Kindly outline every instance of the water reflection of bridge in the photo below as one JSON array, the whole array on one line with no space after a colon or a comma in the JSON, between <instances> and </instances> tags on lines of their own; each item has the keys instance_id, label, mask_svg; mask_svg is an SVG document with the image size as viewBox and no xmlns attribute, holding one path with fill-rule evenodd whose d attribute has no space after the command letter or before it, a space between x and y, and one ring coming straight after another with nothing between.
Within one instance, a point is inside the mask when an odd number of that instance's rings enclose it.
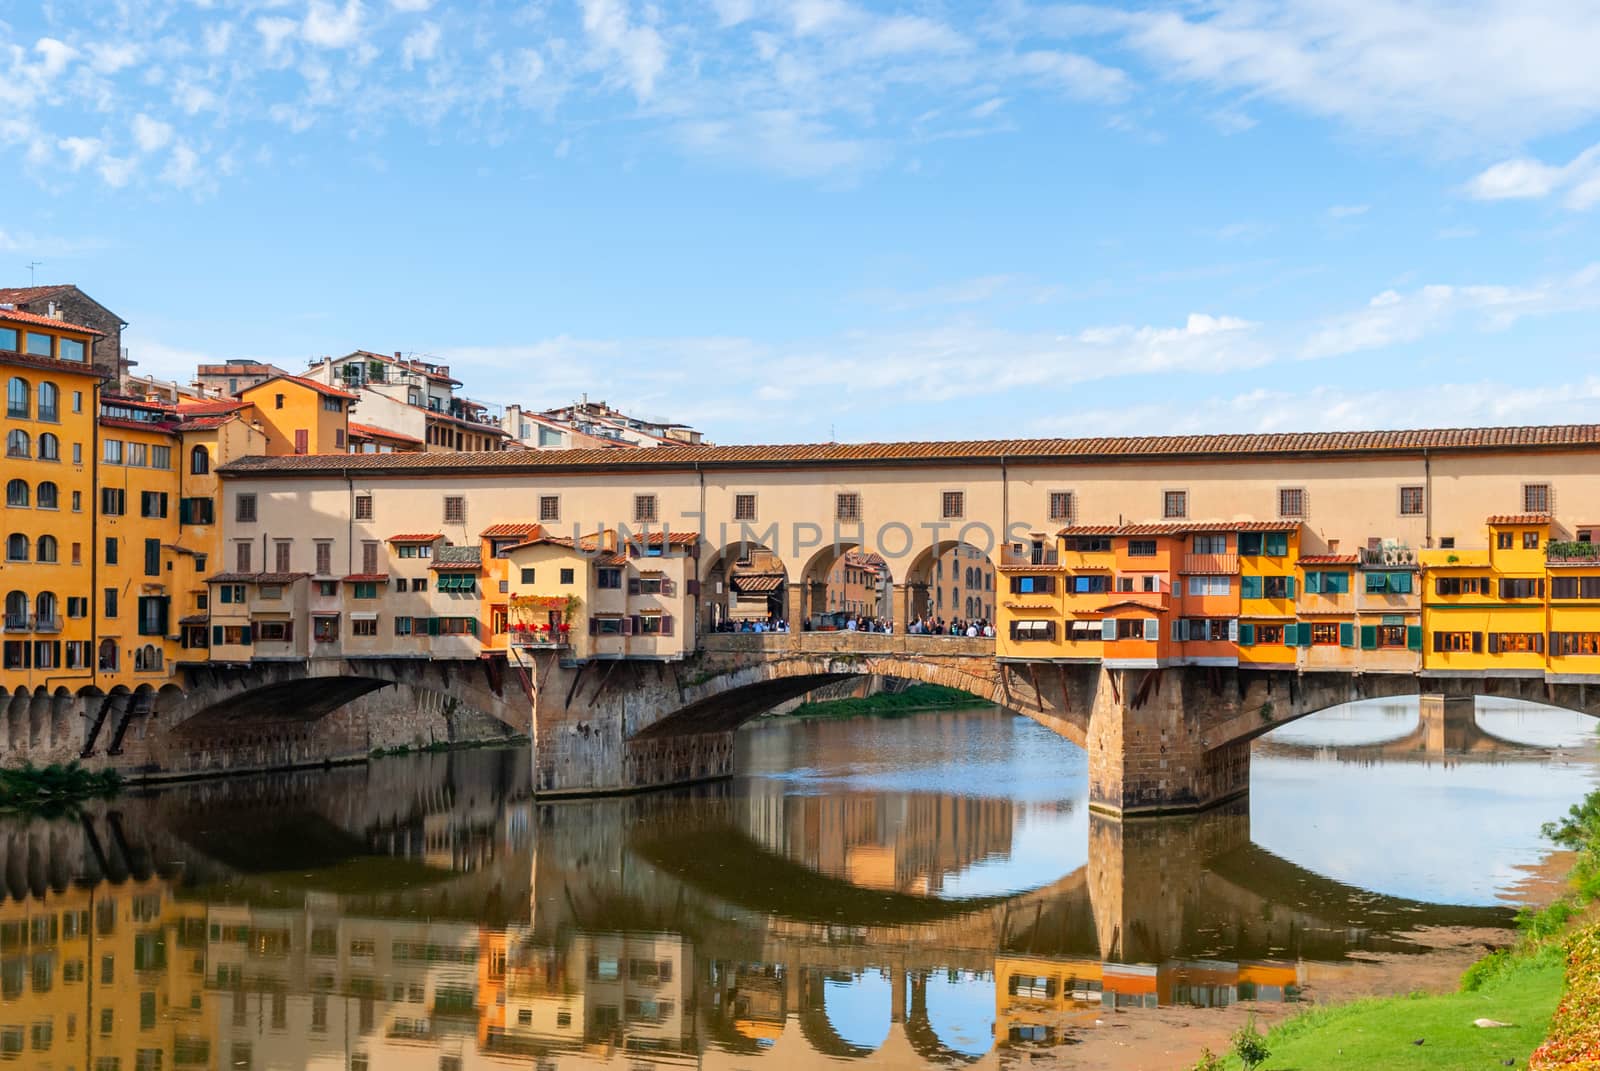
<instances>
[{"instance_id":1,"label":"water reflection of bridge","mask_svg":"<svg viewBox=\"0 0 1600 1071\"><path fill-rule=\"evenodd\" d=\"M285 1067L499 1067L509 1058L562 1068L657 1065L809 1067L847 1056L886 1067L1001 1057L955 1027L932 996L957 971L1001 1041L1046 1040L1104 1007L1292 998L1306 962L1410 947L1403 933L1418 922L1500 923L1504 912L1416 904L1342 886L1274 857L1250 843L1248 811L1235 808L1180 822L1129 825L1089 818L1088 863L1020 895L926 896L978 862L1012 851L1012 805L919 794L819 798L735 795L726 785L700 792L533 807L515 756L463 753L336 774L216 783L97 805L76 819L16 821L3 827L6 901L0 908L0 1025L60 1045L95 1010L113 1008L113 1033L75 1041L130 1066L159 1048L165 1066L247 1061ZM145 1029L144 993L161 993L158 1029Z\"/></svg>"},{"instance_id":2,"label":"water reflection of bridge","mask_svg":"<svg viewBox=\"0 0 1600 1071\"><path fill-rule=\"evenodd\" d=\"M1370 764L1385 762L1457 763L1462 762L1536 762L1548 758L1550 749L1501 737L1483 728L1478 719L1474 701L1465 697L1448 697L1420 704L1415 723L1402 734L1383 740L1344 744L1314 743L1266 738L1255 745L1260 755L1311 755L1343 763Z\"/></svg>"}]
</instances>

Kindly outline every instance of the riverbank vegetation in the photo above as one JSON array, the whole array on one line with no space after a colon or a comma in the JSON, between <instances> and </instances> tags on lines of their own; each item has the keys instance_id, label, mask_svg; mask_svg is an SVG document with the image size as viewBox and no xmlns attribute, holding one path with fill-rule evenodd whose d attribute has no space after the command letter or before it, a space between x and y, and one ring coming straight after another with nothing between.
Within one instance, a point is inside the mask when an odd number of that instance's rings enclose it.
<instances>
[{"instance_id":1,"label":"riverbank vegetation","mask_svg":"<svg viewBox=\"0 0 1600 1071\"><path fill-rule=\"evenodd\" d=\"M803 703L791 712L790 717L821 718L848 717L864 715L896 715L934 709L949 709L971 707L980 704L984 701L962 690L931 684L914 684L899 692L881 692L865 697Z\"/></svg>"},{"instance_id":2,"label":"riverbank vegetation","mask_svg":"<svg viewBox=\"0 0 1600 1071\"><path fill-rule=\"evenodd\" d=\"M1260 1067L1317 1071L1340 1068L1431 1069L1450 1071L1500 1066L1526 1066L1542 1071L1600 1071L1600 874L1600 790L1573 807L1566 818L1543 828L1547 839L1575 854L1566 895L1540 910L1524 910L1518 917L1518 938L1512 947L1492 953L1469 967L1456 993L1402 995L1310 1010L1273 1028L1264 1039L1270 1056ZM1245 1066L1237 1054L1225 1066Z\"/></svg>"},{"instance_id":3,"label":"riverbank vegetation","mask_svg":"<svg viewBox=\"0 0 1600 1071\"><path fill-rule=\"evenodd\" d=\"M28 763L20 767L0 769L0 809L26 810L51 808L94 798L108 797L117 794L122 784L122 778L113 771L91 771L74 762L68 765L54 764L40 768Z\"/></svg>"}]
</instances>

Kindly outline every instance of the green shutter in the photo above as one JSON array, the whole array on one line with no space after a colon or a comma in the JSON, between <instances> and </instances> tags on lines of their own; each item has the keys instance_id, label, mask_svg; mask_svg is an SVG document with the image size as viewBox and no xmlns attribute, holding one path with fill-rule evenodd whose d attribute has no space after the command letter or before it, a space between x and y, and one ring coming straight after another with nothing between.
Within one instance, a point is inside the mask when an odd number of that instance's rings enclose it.
<instances>
[{"instance_id":1,"label":"green shutter","mask_svg":"<svg viewBox=\"0 0 1600 1071\"><path fill-rule=\"evenodd\" d=\"M1307 594L1321 593L1323 589L1323 573L1316 571L1308 571L1304 574L1305 590Z\"/></svg>"},{"instance_id":2,"label":"green shutter","mask_svg":"<svg viewBox=\"0 0 1600 1071\"><path fill-rule=\"evenodd\" d=\"M1238 642L1240 646L1253 646L1255 642L1255 625L1248 623L1241 623L1239 626L1239 638Z\"/></svg>"},{"instance_id":3,"label":"green shutter","mask_svg":"<svg viewBox=\"0 0 1600 1071\"><path fill-rule=\"evenodd\" d=\"M1295 626L1297 636L1296 645L1302 647L1307 647L1311 646L1312 640L1312 626L1310 622L1300 622Z\"/></svg>"},{"instance_id":4,"label":"green shutter","mask_svg":"<svg viewBox=\"0 0 1600 1071\"><path fill-rule=\"evenodd\" d=\"M1362 625L1361 630L1360 645L1362 650L1373 650L1377 649L1377 625Z\"/></svg>"},{"instance_id":5,"label":"green shutter","mask_svg":"<svg viewBox=\"0 0 1600 1071\"><path fill-rule=\"evenodd\" d=\"M427 634L430 636L438 636L440 633L440 619L437 617L431 617L427 619Z\"/></svg>"},{"instance_id":6,"label":"green shutter","mask_svg":"<svg viewBox=\"0 0 1600 1071\"><path fill-rule=\"evenodd\" d=\"M253 627L246 625L241 630L241 643L244 645L251 645L253 642Z\"/></svg>"},{"instance_id":7,"label":"green shutter","mask_svg":"<svg viewBox=\"0 0 1600 1071\"><path fill-rule=\"evenodd\" d=\"M223 627L220 625L212 625L212 642L213 646L221 646L223 643Z\"/></svg>"},{"instance_id":8,"label":"green shutter","mask_svg":"<svg viewBox=\"0 0 1600 1071\"><path fill-rule=\"evenodd\" d=\"M1393 593L1409 594L1412 590L1412 574L1408 572L1393 572L1388 575L1388 590Z\"/></svg>"},{"instance_id":9,"label":"green shutter","mask_svg":"<svg viewBox=\"0 0 1600 1071\"><path fill-rule=\"evenodd\" d=\"M1241 597L1245 599L1258 599L1262 597L1263 584L1261 576L1243 576L1241 580Z\"/></svg>"},{"instance_id":10,"label":"green shutter","mask_svg":"<svg viewBox=\"0 0 1600 1071\"><path fill-rule=\"evenodd\" d=\"M1285 578L1285 594L1287 599L1294 599L1296 596L1296 580L1293 576Z\"/></svg>"},{"instance_id":11,"label":"green shutter","mask_svg":"<svg viewBox=\"0 0 1600 1071\"><path fill-rule=\"evenodd\" d=\"M1345 647L1354 647L1356 642L1355 633L1355 628L1354 623L1344 622L1339 625L1340 646Z\"/></svg>"},{"instance_id":12,"label":"green shutter","mask_svg":"<svg viewBox=\"0 0 1600 1071\"><path fill-rule=\"evenodd\" d=\"M1415 651L1421 651L1423 646L1423 631L1420 625L1407 626L1406 632L1408 649Z\"/></svg>"},{"instance_id":13,"label":"green shutter","mask_svg":"<svg viewBox=\"0 0 1600 1071\"><path fill-rule=\"evenodd\" d=\"M1238 553L1242 556L1250 556L1259 555L1261 551L1262 539L1260 533L1240 533L1238 537Z\"/></svg>"},{"instance_id":14,"label":"green shutter","mask_svg":"<svg viewBox=\"0 0 1600 1071\"><path fill-rule=\"evenodd\" d=\"M1365 589L1367 593L1383 593L1387 591L1388 583L1388 574L1380 572L1368 572L1366 576Z\"/></svg>"},{"instance_id":15,"label":"green shutter","mask_svg":"<svg viewBox=\"0 0 1600 1071\"><path fill-rule=\"evenodd\" d=\"M1288 554L1288 537L1286 533L1269 533L1264 536L1265 555L1273 557L1282 557Z\"/></svg>"}]
</instances>

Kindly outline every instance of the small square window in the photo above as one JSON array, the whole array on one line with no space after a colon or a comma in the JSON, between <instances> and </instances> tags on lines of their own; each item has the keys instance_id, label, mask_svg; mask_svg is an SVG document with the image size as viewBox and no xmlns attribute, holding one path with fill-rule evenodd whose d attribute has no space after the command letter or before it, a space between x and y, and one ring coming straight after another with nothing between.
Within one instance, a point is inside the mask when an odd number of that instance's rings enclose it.
<instances>
[{"instance_id":1,"label":"small square window","mask_svg":"<svg viewBox=\"0 0 1600 1071\"><path fill-rule=\"evenodd\" d=\"M465 497L456 495L444 496L443 505L443 522L447 524L464 524L466 519Z\"/></svg>"},{"instance_id":2,"label":"small square window","mask_svg":"<svg viewBox=\"0 0 1600 1071\"><path fill-rule=\"evenodd\" d=\"M1168 518L1187 518L1187 492L1181 491L1166 491L1163 495L1163 517Z\"/></svg>"},{"instance_id":3,"label":"small square window","mask_svg":"<svg viewBox=\"0 0 1600 1071\"><path fill-rule=\"evenodd\" d=\"M257 518L257 499L255 493L240 493L236 499L236 522L255 522Z\"/></svg>"},{"instance_id":4,"label":"small square window","mask_svg":"<svg viewBox=\"0 0 1600 1071\"><path fill-rule=\"evenodd\" d=\"M1054 491L1049 493L1049 520L1070 523L1073 515L1073 496L1071 492L1065 491Z\"/></svg>"},{"instance_id":5,"label":"small square window","mask_svg":"<svg viewBox=\"0 0 1600 1071\"><path fill-rule=\"evenodd\" d=\"M1281 488L1278 492L1278 502L1279 516L1283 518L1303 518L1305 514L1305 491L1301 488Z\"/></svg>"},{"instance_id":6,"label":"small square window","mask_svg":"<svg viewBox=\"0 0 1600 1071\"><path fill-rule=\"evenodd\" d=\"M1550 485L1546 483L1524 484L1523 491L1523 511L1527 513L1551 513L1551 492Z\"/></svg>"},{"instance_id":7,"label":"small square window","mask_svg":"<svg viewBox=\"0 0 1600 1071\"><path fill-rule=\"evenodd\" d=\"M561 568L559 572L559 582L563 585L572 585L575 581L575 569L570 568Z\"/></svg>"},{"instance_id":8,"label":"small square window","mask_svg":"<svg viewBox=\"0 0 1600 1071\"><path fill-rule=\"evenodd\" d=\"M742 493L734 495L734 521L753 521L757 520L756 495L752 493Z\"/></svg>"},{"instance_id":9,"label":"small square window","mask_svg":"<svg viewBox=\"0 0 1600 1071\"><path fill-rule=\"evenodd\" d=\"M657 508L657 498L654 494L634 495L634 522L639 523L652 523L658 519Z\"/></svg>"},{"instance_id":10,"label":"small square window","mask_svg":"<svg viewBox=\"0 0 1600 1071\"><path fill-rule=\"evenodd\" d=\"M1540 545L1540 534L1536 531L1524 531L1522 535L1522 547L1526 550L1537 550Z\"/></svg>"},{"instance_id":11,"label":"small square window","mask_svg":"<svg viewBox=\"0 0 1600 1071\"><path fill-rule=\"evenodd\" d=\"M1442 549L1454 549L1456 545L1455 537L1451 536L1447 536L1440 539L1440 545Z\"/></svg>"},{"instance_id":12,"label":"small square window","mask_svg":"<svg viewBox=\"0 0 1600 1071\"><path fill-rule=\"evenodd\" d=\"M1401 516L1420 516L1424 514L1425 508L1425 496L1424 487L1419 485L1400 487L1399 511Z\"/></svg>"},{"instance_id":13,"label":"small square window","mask_svg":"<svg viewBox=\"0 0 1600 1071\"><path fill-rule=\"evenodd\" d=\"M846 522L859 522L862 518L860 494L855 492L843 492L836 494L836 520Z\"/></svg>"},{"instance_id":14,"label":"small square window","mask_svg":"<svg viewBox=\"0 0 1600 1071\"><path fill-rule=\"evenodd\" d=\"M941 514L943 519L960 519L964 517L964 492L958 491L944 491L941 496Z\"/></svg>"},{"instance_id":15,"label":"small square window","mask_svg":"<svg viewBox=\"0 0 1600 1071\"><path fill-rule=\"evenodd\" d=\"M357 495L355 499L354 511L355 519L360 520L371 520L373 516L373 499L371 495Z\"/></svg>"},{"instance_id":16,"label":"small square window","mask_svg":"<svg viewBox=\"0 0 1600 1071\"><path fill-rule=\"evenodd\" d=\"M558 522L560 518L560 498L556 495L542 495L539 500L539 521L544 522Z\"/></svg>"}]
</instances>

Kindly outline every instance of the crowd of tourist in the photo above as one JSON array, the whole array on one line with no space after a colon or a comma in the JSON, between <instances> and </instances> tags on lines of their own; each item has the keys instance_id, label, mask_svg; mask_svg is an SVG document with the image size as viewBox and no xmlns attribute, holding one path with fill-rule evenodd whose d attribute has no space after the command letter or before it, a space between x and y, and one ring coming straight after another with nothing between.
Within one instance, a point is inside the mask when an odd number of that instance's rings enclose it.
<instances>
[{"instance_id":1,"label":"crowd of tourist","mask_svg":"<svg viewBox=\"0 0 1600 1071\"><path fill-rule=\"evenodd\" d=\"M907 629L908 634L921 635L946 635L956 637L979 638L994 638L995 630L991 622L984 618L966 619L957 618L947 621L941 617L926 616L914 619Z\"/></svg>"},{"instance_id":2,"label":"crowd of tourist","mask_svg":"<svg viewBox=\"0 0 1600 1071\"><path fill-rule=\"evenodd\" d=\"M966 619L929 616L915 617L905 631L912 635L943 636L970 638L994 638L995 632L992 622L984 618ZM827 623L818 625L803 622L801 631L844 631L892 635L896 630L895 622L885 618L840 615L826 619ZM786 633L790 631L789 621L773 614L767 620L723 620L714 626L713 631L721 633Z\"/></svg>"}]
</instances>

